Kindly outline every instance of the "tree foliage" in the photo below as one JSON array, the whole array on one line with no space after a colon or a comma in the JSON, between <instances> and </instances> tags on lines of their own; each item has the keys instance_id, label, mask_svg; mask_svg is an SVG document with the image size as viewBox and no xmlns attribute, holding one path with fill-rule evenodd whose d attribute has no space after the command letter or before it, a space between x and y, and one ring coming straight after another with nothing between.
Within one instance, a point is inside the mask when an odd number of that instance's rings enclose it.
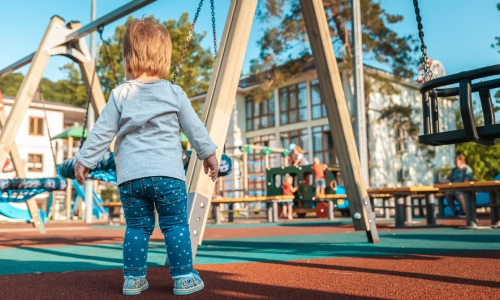
<instances>
[{"instance_id":1,"label":"tree foliage","mask_svg":"<svg viewBox=\"0 0 500 300\"><path fill-rule=\"evenodd\" d=\"M302 67L313 60L299 0L269 0L260 2L258 13L260 20L269 24L258 43L261 49L258 58L251 61L251 68L252 74L264 83L257 89L252 90L252 95L256 101L270 97L272 90L283 85L293 75L301 72ZM399 35L389 27L403 20L403 16L387 13L381 6L379 1L371 0L360 0L360 6L362 29L362 46L365 57L369 57L389 67L395 76L409 78L414 77L417 63L413 53L418 49L415 38L411 35L405 36ZM344 63L339 64L339 70L352 74L351 11L351 0L323 0L323 5L328 22L333 46L338 60ZM368 113L369 109L371 92L376 91L387 95L398 94L399 90L393 86L390 77L380 72L365 72L365 112L367 123L369 120ZM401 117L401 106L396 105L383 113L387 120L395 120ZM412 131L416 125L410 122L413 118L408 117L404 127ZM366 124L367 134L370 127Z\"/></svg>"},{"instance_id":2,"label":"tree foliage","mask_svg":"<svg viewBox=\"0 0 500 300\"><path fill-rule=\"evenodd\" d=\"M54 82L46 78L42 78L40 84L43 94L45 100L75 105L85 107L87 100L87 95L79 72L74 63L68 63L59 69L64 73L63 79ZM17 73L13 73L0 80L0 88L3 92L3 95L15 97L24 79L24 75Z\"/></svg>"},{"instance_id":3,"label":"tree foliage","mask_svg":"<svg viewBox=\"0 0 500 300\"><path fill-rule=\"evenodd\" d=\"M200 44L207 32L193 34L183 63L176 81L186 92L189 97L207 91L212 69L215 59L209 49L204 49ZM73 63L68 63L59 69L64 73L64 78L55 82L45 78L41 79L41 84L45 100L77 105L85 107L87 100L87 92L82 79L79 68ZM172 43L172 58L171 73L164 79L171 80L191 25L187 13L183 13L178 20L169 20L161 23L170 31ZM105 43L118 78L118 82L122 83L125 78L121 53L122 41L127 24L133 19L129 17L124 25L117 26L113 35ZM109 63L105 54L105 47L101 45L98 58L97 69L106 99L110 92L117 84L112 74ZM24 78L21 73L11 74L0 80L0 88L5 96L15 96Z\"/></svg>"},{"instance_id":4,"label":"tree foliage","mask_svg":"<svg viewBox=\"0 0 500 300\"><path fill-rule=\"evenodd\" d=\"M175 83L182 87L189 97L199 94L207 90L211 75L212 67L215 59L209 49L204 49L200 44L207 32L193 34L178 76ZM169 20L161 23L169 30L172 42L172 54L171 73L163 79L171 80L190 28L192 23L189 20L188 13L183 13L178 20ZM124 25L117 26L114 33L109 39L104 42L109 54L119 82L123 82L125 78L122 56L122 40L126 29L126 25L134 19L130 16ZM109 62L105 54L104 45L101 45L99 60L97 64L101 82L106 95L117 85L112 73Z\"/></svg>"},{"instance_id":5,"label":"tree foliage","mask_svg":"<svg viewBox=\"0 0 500 300\"><path fill-rule=\"evenodd\" d=\"M456 145L456 153L463 153L467 158L467 164L470 165L474 172L474 179L479 181L482 180L491 180L500 173L500 144L498 139L496 144L492 146L486 146L471 142L459 144ZM484 125L484 118L481 110L478 109L474 111L474 115L476 126L480 126ZM457 129L463 129L463 123L460 111L456 111L456 115ZM478 104L474 102L472 107L478 107Z\"/></svg>"}]
</instances>

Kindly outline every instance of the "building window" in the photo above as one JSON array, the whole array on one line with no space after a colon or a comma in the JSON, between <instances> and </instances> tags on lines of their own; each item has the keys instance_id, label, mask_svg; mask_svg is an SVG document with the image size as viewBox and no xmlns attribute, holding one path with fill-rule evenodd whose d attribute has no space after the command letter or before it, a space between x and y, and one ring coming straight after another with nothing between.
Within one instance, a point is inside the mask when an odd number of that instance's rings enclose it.
<instances>
[{"instance_id":1,"label":"building window","mask_svg":"<svg viewBox=\"0 0 500 300\"><path fill-rule=\"evenodd\" d=\"M324 103L325 102L322 98L320 94L320 91L319 80L317 79L311 82L311 113L312 119L317 119L327 117L326 109Z\"/></svg>"},{"instance_id":2,"label":"building window","mask_svg":"<svg viewBox=\"0 0 500 300\"><path fill-rule=\"evenodd\" d=\"M29 135L34 135L43 136L44 134L44 119L39 117L29 117Z\"/></svg>"},{"instance_id":3,"label":"building window","mask_svg":"<svg viewBox=\"0 0 500 300\"><path fill-rule=\"evenodd\" d=\"M275 127L274 101L273 97L269 99L258 102L254 101L251 96L246 96L246 131L253 130L271 127Z\"/></svg>"},{"instance_id":4,"label":"building window","mask_svg":"<svg viewBox=\"0 0 500 300\"><path fill-rule=\"evenodd\" d=\"M397 171L397 181L400 182L408 181L410 178L409 170L406 168L402 168L398 170Z\"/></svg>"},{"instance_id":5,"label":"building window","mask_svg":"<svg viewBox=\"0 0 500 300\"><path fill-rule=\"evenodd\" d=\"M43 155L41 154L29 154L28 157L28 162L27 167L28 165L28 171L33 172L43 172Z\"/></svg>"},{"instance_id":6,"label":"building window","mask_svg":"<svg viewBox=\"0 0 500 300\"><path fill-rule=\"evenodd\" d=\"M321 126L312 128L313 150L313 156L319 158L321 162L330 165L338 165L338 161L335 149L334 148L333 141L331 133L329 126Z\"/></svg>"},{"instance_id":7,"label":"building window","mask_svg":"<svg viewBox=\"0 0 500 300\"><path fill-rule=\"evenodd\" d=\"M279 89L280 115L280 124L282 125L294 123L307 120L307 114L306 91L306 82L297 84L285 87Z\"/></svg>"},{"instance_id":8,"label":"building window","mask_svg":"<svg viewBox=\"0 0 500 300\"><path fill-rule=\"evenodd\" d=\"M308 138L309 138L308 131L307 129L303 129L301 130L297 130L286 132L281 132L280 135L280 139L282 147L283 148L288 149L289 145L293 143L300 146L305 152L305 157L307 158L308 153L310 152Z\"/></svg>"},{"instance_id":9,"label":"building window","mask_svg":"<svg viewBox=\"0 0 500 300\"><path fill-rule=\"evenodd\" d=\"M408 152L407 142L408 136L408 135L407 131L399 129L396 129L395 132L396 149L396 153L403 153Z\"/></svg>"}]
</instances>

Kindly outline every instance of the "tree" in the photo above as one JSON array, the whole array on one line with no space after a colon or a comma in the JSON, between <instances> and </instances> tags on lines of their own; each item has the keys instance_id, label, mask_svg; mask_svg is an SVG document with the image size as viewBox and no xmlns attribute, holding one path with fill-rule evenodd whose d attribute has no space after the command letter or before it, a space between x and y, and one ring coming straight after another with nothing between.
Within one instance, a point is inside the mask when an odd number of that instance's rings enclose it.
<instances>
[{"instance_id":1,"label":"tree","mask_svg":"<svg viewBox=\"0 0 500 300\"><path fill-rule=\"evenodd\" d=\"M85 107L87 100L87 95L79 71L73 63L68 63L59 69L64 72L64 79L54 82L46 78L41 79L40 84L43 94L45 100L75 105ZM2 89L4 95L15 97L24 79L24 75L17 73L13 73L0 80L0 89Z\"/></svg>"},{"instance_id":2,"label":"tree","mask_svg":"<svg viewBox=\"0 0 500 300\"><path fill-rule=\"evenodd\" d=\"M212 67L215 60L210 50L202 47L200 43L206 35L206 32L193 34L177 79L175 83L182 87L189 97L199 94L207 90L211 75ZM169 31L172 42L172 55L171 72L164 80L171 80L176 66L191 26L187 13L183 13L178 20L170 20L162 23ZM125 33L126 25L134 19L130 16L124 25L116 27L114 35L104 42L108 51L119 82L123 82L125 76L121 54L122 44L122 40ZM98 70L103 88L107 97L109 93L117 84L114 78L108 61L105 54L105 49L101 45L100 56L98 62Z\"/></svg>"},{"instance_id":3,"label":"tree","mask_svg":"<svg viewBox=\"0 0 500 300\"><path fill-rule=\"evenodd\" d=\"M497 139L497 144L490 146L485 146L472 142L456 144L456 153L463 153L467 159L467 164L470 165L474 172L474 179L479 181L484 180L491 180L500 173L500 144ZM480 126L484 125L484 118L481 110L474 110L474 117L476 126ZM463 121L459 110L457 110L456 115L457 129L463 129ZM477 103L473 102L473 107L478 107Z\"/></svg>"},{"instance_id":4,"label":"tree","mask_svg":"<svg viewBox=\"0 0 500 300\"><path fill-rule=\"evenodd\" d=\"M258 17L269 24L258 43L261 49L258 59L252 60L251 69L253 76L260 77L261 82L266 82L260 88L253 91L253 95L257 100L272 96L270 91L281 85L307 62L313 59L309 48L308 39L299 1L271 0L259 3ZM415 76L415 68L417 61L412 54L417 50L416 41L412 35L400 36L387 26L403 21L403 16L390 14L383 10L379 1L361 0L362 43L364 53L378 61L390 66L394 75L398 77L411 78ZM340 70L352 75L352 54L350 26L351 20L351 8L349 0L324 0L323 3L330 30L333 45L338 59L344 62L339 65ZM369 109L370 93L375 90L387 95L400 93L392 84L388 77L377 72L365 73L365 111L367 123ZM387 111L386 115L387 119L395 119L400 111L396 108ZM279 67L287 61L286 68ZM415 126L404 126L409 129ZM299 60L289 61L295 58ZM388 113L393 111L394 115Z\"/></svg>"}]
</instances>

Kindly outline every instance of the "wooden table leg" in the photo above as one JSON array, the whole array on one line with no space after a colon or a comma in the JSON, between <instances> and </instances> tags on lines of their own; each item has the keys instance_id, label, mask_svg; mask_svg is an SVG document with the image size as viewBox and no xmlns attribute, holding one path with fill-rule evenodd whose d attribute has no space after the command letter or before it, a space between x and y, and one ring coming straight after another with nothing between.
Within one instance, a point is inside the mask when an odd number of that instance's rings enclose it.
<instances>
[{"instance_id":1,"label":"wooden table leg","mask_svg":"<svg viewBox=\"0 0 500 300\"><path fill-rule=\"evenodd\" d=\"M272 204L272 208L273 222L276 223L278 222L278 217L279 219L278 212L278 202L274 201ZM287 203L283 204L286 205L286 204Z\"/></svg>"},{"instance_id":2,"label":"wooden table leg","mask_svg":"<svg viewBox=\"0 0 500 300\"><path fill-rule=\"evenodd\" d=\"M395 222L396 227L404 227L405 223L405 216L404 218L405 212L405 198L402 196L397 195L396 198L395 220Z\"/></svg>"},{"instance_id":3,"label":"wooden table leg","mask_svg":"<svg viewBox=\"0 0 500 300\"><path fill-rule=\"evenodd\" d=\"M406 196L405 199L405 223L407 223L408 224L412 222L412 210L413 212L412 205L412 196Z\"/></svg>"},{"instance_id":4,"label":"wooden table leg","mask_svg":"<svg viewBox=\"0 0 500 300\"><path fill-rule=\"evenodd\" d=\"M332 200L328 199L327 202L328 200L328 220L329 220L333 221L334 219L334 204Z\"/></svg>"},{"instance_id":5,"label":"wooden table leg","mask_svg":"<svg viewBox=\"0 0 500 300\"><path fill-rule=\"evenodd\" d=\"M215 223L217 224L221 224L221 213L220 206L217 204L214 205L215 213Z\"/></svg>"},{"instance_id":6,"label":"wooden table leg","mask_svg":"<svg viewBox=\"0 0 500 300\"><path fill-rule=\"evenodd\" d=\"M267 204L266 202L267 212L267 220L269 223L273 222L273 203L268 202Z\"/></svg>"},{"instance_id":7,"label":"wooden table leg","mask_svg":"<svg viewBox=\"0 0 500 300\"><path fill-rule=\"evenodd\" d=\"M435 198L434 194L427 194L426 197L426 215L427 225L436 225L435 208Z\"/></svg>"},{"instance_id":8,"label":"wooden table leg","mask_svg":"<svg viewBox=\"0 0 500 300\"><path fill-rule=\"evenodd\" d=\"M388 198L384 198L383 200L383 204L384 218L389 220L390 216L389 199Z\"/></svg>"},{"instance_id":9,"label":"wooden table leg","mask_svg":"<svg viewBox=\"0 0 500 300\"><path fill-rule=\"evenodd\" d=\"M495 228L496 228L500 227L500 192L498 191L492 191L489 193L490 197L490 204L495 205L497 206L491 206L491 226Z\"/></svg>"},{"instance_id":10,"label":"wooden table leg","mask_svg":"<svg viewBox=\"0 0 500 300\"><path fill-rule=\"evenodd\" d=\"M467 227L478 227L477 221L476 210L476 205L475 192L469 191L465 193L467 210L466 213L466 223Z\"/></svg>"},{"instance_id":11,"label":"wooden table leg","mask_svg":"<svg viewBox=\"0 0 500 300\"><path fill-rule=\"evenodd\" d=\"M228 222L234 222L234 205L233 203L229 203L228 206Z\"/></svg>"}]
</instances>

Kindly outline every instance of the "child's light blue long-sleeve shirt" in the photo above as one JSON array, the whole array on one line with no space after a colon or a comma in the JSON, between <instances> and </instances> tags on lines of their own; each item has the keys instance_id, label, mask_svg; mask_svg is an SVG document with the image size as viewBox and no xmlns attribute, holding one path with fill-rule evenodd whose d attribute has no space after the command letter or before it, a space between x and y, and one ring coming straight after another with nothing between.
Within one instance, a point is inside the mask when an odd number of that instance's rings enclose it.
<instances>
[{"instance_id":1,"label":"child's light blue long-sleeve shirt","mask_svg":"<svg viewBox=\"0 0 500 300\"><path fill-rule=\"evenodd\" d=\"M204 125L200 120L192 107L189 99L179 86L170 83L164 80L148 83L131 80L117 87L111 92L108 102L80 151L75 154L77 161L89 169L93 169L110 146L112 140L116 135L115 152L115 158L118 184L135 179L154 176L165 176L185 180L185 173L182 160L181 133L181 127L192 146L196 151L199 159L205 159L218 148L212 141Z\"/></svg>"}]
</instances>

